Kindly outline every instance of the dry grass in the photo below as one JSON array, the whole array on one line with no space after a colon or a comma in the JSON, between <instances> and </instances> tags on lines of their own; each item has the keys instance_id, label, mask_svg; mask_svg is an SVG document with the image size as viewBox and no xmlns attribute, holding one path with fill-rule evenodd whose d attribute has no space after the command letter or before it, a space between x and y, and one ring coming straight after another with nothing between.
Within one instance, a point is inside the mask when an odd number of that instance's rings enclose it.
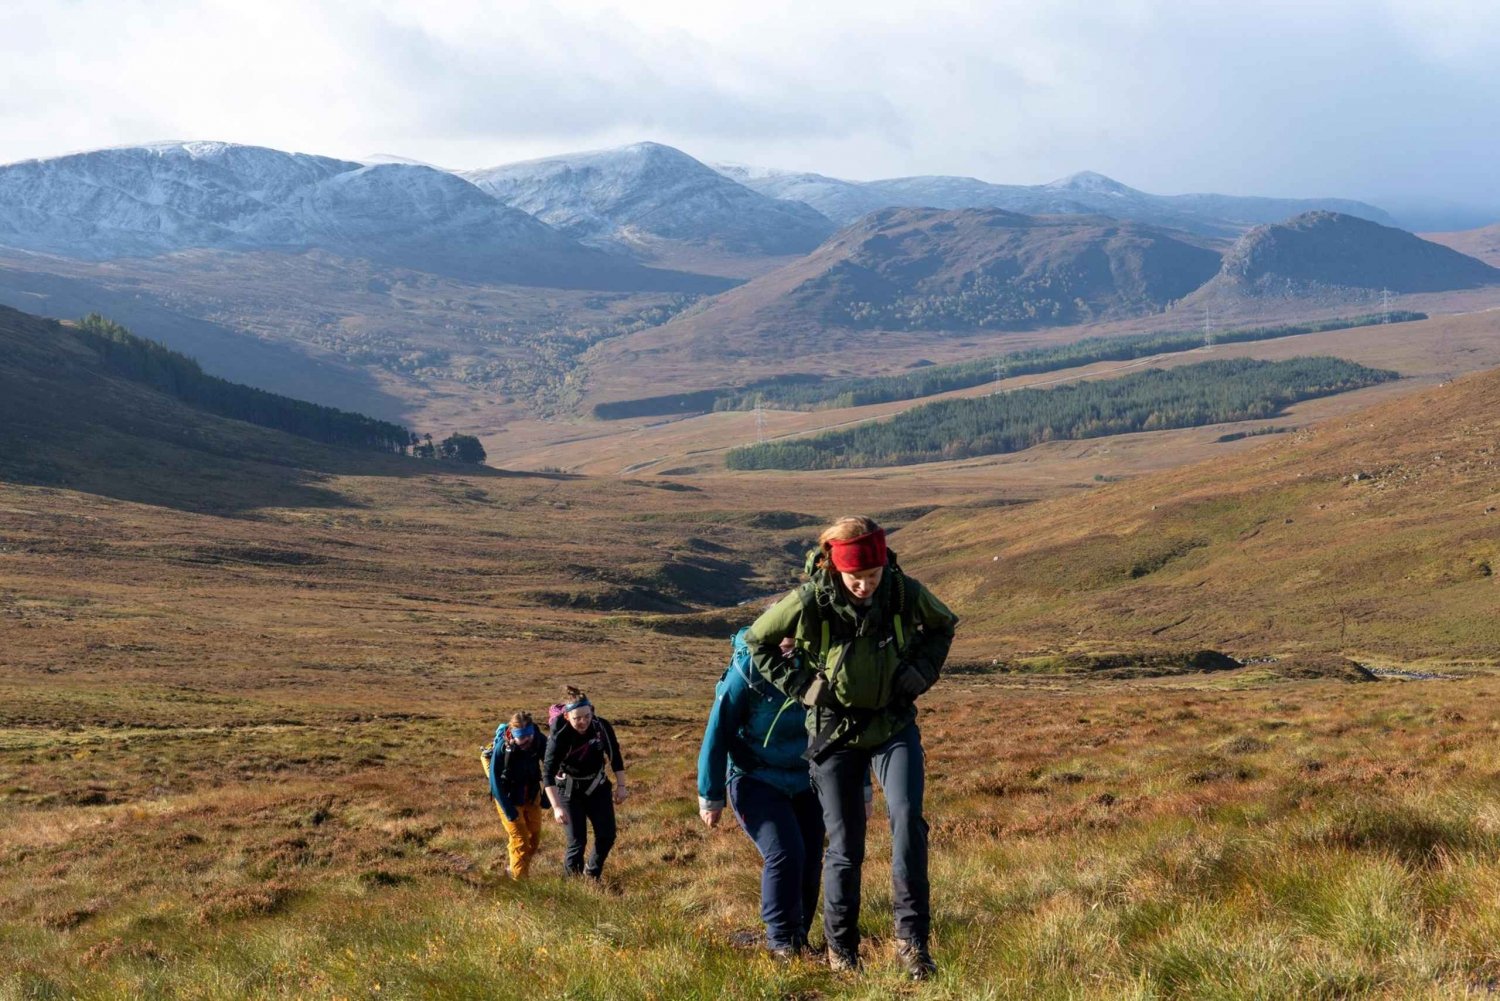
<instances>
[{"instance_id":1,"label":"dry grass","mask_svg":"<svg viewBox=\"0 0 1500 1001\"><path fill-rule=\"evenodd\" d=\"M1496 541L1483 510L1494 487L1494 378L1453 385L1370 418L1250 450L1243 459L1021 508L989 507L1021 494L979 472L938 477L695 477L693 483L460 473L396 461L286 468L267 461L230 466L140 437L141 456L179 456L182 466L134 462L136 492L170 477L164 498L200 497L188 511L55 487L0 484L0 998L474 998L513 989L566 998L1404 998L1486 996L1500 983L1500 845L1493 584L1465 559ZM817 523L854 505L903 530L893 540L907 566L964 616L950 673L925 702L940 979L919 989L903 982L890 956L889 839L876 833L867 875L868 972L852 979L805 962L781 968L732 943L757 925L757 856L744 836L704 830L695 818L693 759L730 630L753 613L733 600L782 589ZM474 750L513 708L545 708L565 680L581 683L620 729L634 789L603 893L559 878L557 831L532 882L513 885ZM1424 650L1454 679L1345 684L1336 654L1372 654L1411 667ZM1233 670L1156 676L1186 635L1194 645L1299 656ZM110 456L68 452L58 475L112 484ZM1352 608L1347 643L1311 643L1338 607ZM249 475L263 504L239 497Z\"/></svg>"},{"instance_id":2,"label":"dry grass","mask_svg":"<svg viewBox=\"0 0 1500 1001\"><path fill-rule=\"evenodd\" d=\"M196 732L191 710L141 692L135 710L149 726L74 738L68 700L45 688L58 718L26 726L33 744L3 752L0 898L5 928L0 996L340 997L472 997L519 978L550 995L568 997L873 997L906 992L889 958L888 839L877 833L867 877L868 974L844 979L807 963L783 969L733 947L734 932L756 927L756 859L747 838L703 831L695 822L691 767L711 669L705 661L674 695L646 699L634 692L664 682L659 666L628 683L615 676L600 698L620 723L635 785L604 895L553 875L561 838L549 831L541 873L525 886L506 880L499 831L471 756L496 713L451 706L452 681L434 678L429 701L445 708L427 719L250 702L264 716L297 711L301 722ZM1268 680L1238 688L1225 676L1145 682L1011 682L957 675L937 690L927 713L940 981L916 994L935 997L1453 997L1496 976L1494 890L1500 886L1500 813L1493 805L1495 724L1470 714L1500 693L1494 679L1366 685Z\"/></svg>"},{"instance_id":3,"label":"dry grass","mask_svg":"<svg viewBox=\"0 0 1500 1001\"><path fill-rule=\"evenodd\" d=\"M1471 661L1493 665L1500 642L1495 568L1500 565L1500 422L1500 374L1491 371L1260 445L1234 458L1102 487L1087 494L1019 509L936 513L912 528L903 543L927 557L927 576L966 610L971 643L983 635L993 647L1095 650L1170 645L1219 648L1238 655L1339 654L1370 662Z\"/></svg>"},{"instance_id":4,"label":"dry grass","mask_svg":"<svg viewBox=\"0 0 1500 1001\"><path fill-rule=\"evenodd\" d=\"M970 637L926 709L940 980L919 990L903 983L891 958L887 837L875 835L867 879L868 972L850 979L809 963L780 968L732 943L757 923L757 859L747 838L704 831L694 817L692 762L725 645L721 638L667 635L643 627L649 616L538 605L535 591L594 588L585 545L640 565L695 538L769 568L810 529L750 517L766 497L558 479L330 477L346 507L263 510L238 519L171 511L43 488L0 489L0 997L480 997L517 982L548 996L579 998L963 997L1465 997L1500 978L1493 942L1500 875L1500 813L1491 803L1500 766L1488 705L1500 684L1481 671L1456 681L1363 684L1288 680L1262 668L1142 680L995 673L985 666L995 650ZM549 830L538 876L519 887L504 877L504 846L473 754L498 717L518 705L543 708L564 678L580 680L619 727L634 781L604 894L555 876L562 838ZM816 517L838 500L807 497Z\"/></svg>"}]
</instances>

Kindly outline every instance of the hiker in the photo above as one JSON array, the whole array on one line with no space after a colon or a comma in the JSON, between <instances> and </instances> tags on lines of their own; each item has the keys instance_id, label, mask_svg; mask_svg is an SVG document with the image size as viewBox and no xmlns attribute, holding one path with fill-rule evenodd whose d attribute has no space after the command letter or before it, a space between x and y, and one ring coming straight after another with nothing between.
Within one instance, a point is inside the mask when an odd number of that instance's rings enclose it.
<instances>
[{"instance_id":1,"label":"hiker","mask_svg":"<svg viewBox=\"0 0 1500 1001\"><path fill-rule=\"evenodd\" d=\"M494 743L481 754L492 796L509 840L508 847L510 875L512 879L525 879L538 848L542 829L542 783L541 766L543 746L539 730L529 712L519 711L497 730Z\"/></svg>"},{"instance_id":2,"label":"hiker","mask_svg":"<svg viewBox=\"0 0 1500 1001\"><path fill-rule=\"evenodd\" d=\"M566 700L554 706L543 766L545 788L557 823L566 825L567 843L564 864L565 873L600 880L603 866L616 838L615 804L624 802L628 795L625 778L625 768L613 727L604 719L595 715L591 702L581 690L568 685ZM585 863L589 824L593 827L594 845ZM608 774L611 770L615 779L612 787Z\"/></svg>"},{"instance_id":3,"label":"hiker","mask_svg":"<svg viewBox=\"0 0 1500 1001\"><path fill-rule=\"evenodd\" d=\"M699 816L710 829L718 827L727 801L762 857L761 916L766 928L766 948L775 959L791 959L808 948L807 940L817 902L824 833L823 818L803 754L807 745L803 706L794 699L787 698L754 672L746 628L733 636L731 662L717 686L715 702L706 727L698 761ZM793 653L791 640L786 641L786 653Z\"/></svg>"},{"instance_id":4,"label":"hiker","mask_svg":"<svg viewBox=\"0 0 1500 1001\"><path fill-rule=\"evenodd\" d=\"M830 967L844 972L858 969L860 884L867 822L860 789L871 766L885 793L892 835L893 906L899 955L912 979L924 980L937 972L930 950L930 889L928 875L928 825L923 816L924 754L916 721L915 700L936 682L952 642L957 618L934 595L899 569L895 553L887 550L885 532L872 519L846 516L824 531L804 566L810 580L781 599L752 624L746 637L757 673L807 708L811 781L820 802L828 838L823 867L824 928ZM787 656L780 643L790 636L803 656Z\"/></svg>"}]
</instances>

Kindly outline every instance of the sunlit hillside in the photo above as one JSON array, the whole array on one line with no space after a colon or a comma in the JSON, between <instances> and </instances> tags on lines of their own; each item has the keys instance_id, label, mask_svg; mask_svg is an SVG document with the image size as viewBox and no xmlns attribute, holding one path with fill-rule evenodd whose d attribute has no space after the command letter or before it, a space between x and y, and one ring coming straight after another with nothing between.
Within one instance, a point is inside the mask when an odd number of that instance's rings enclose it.
<instances>
[{"instance_id":1,"label":"sunlit hillside","mask_svg":"<svg viewBox=\"0 0 1500 1001\"><path fill-rule=\"evenodd\" d=\"M0 997L479 997L512 983L571 998L991 998L1458 997L1494 982L1500 817L1491 806L1494 619L1496 374L1462 380L1247 448L1213 463L1082 488L1082 496L1012 506L980 472L940 471L936 481L860 473L632 479L503 473L331 448L198 412L104 375L57 327L12 321L7 387L28 387L31 424L48 418L68 453L38 474L46 442L7 446L0 518ZM904 566L952 603L964 620L947 675L924 701L939 978L917 989L892 959L887 835L876 830L866 874L866 973L852 978L807 960L780 967L757 953L758 857L738 830L707 832L695 818L693 759L731 631L794 578L802 550L823 520L857 505L889 523ZM556 875L561 837L549 830L533 881L513 885L475 753L504 714L553 702L564 682L580 683L618 727L634 789L601 893ZM1244 666L1195 653L1205 647L1254 661Z\"/></svg>"}]
</instances>

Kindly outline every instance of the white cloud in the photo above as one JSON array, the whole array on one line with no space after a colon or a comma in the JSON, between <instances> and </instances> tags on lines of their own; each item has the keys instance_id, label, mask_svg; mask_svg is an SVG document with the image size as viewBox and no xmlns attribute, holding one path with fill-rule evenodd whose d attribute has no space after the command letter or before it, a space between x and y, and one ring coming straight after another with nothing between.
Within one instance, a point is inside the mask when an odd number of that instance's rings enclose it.
<instances>
[{"instance_id":1,"label":"white cloud","mask_svg":"<svg viewBox=\"0 0 1500 1001\"><path fill-rule=\"evenodd\" d=\"M1500 60L1493 59L1500 7L1492 2L1328 0L1231 4L1210 0L1052 0L873 5L849 0L479 2L159 0L10 0L0 12L0 160L158 138L221 138L345 156L381 151L456 166L482 166L530 156L649 138L681 145L695 155L866 177L929 172L968 173L999 181L1036 182L1091 167L1148 190L1373 195L1431 190L1500 203L1489 166L1500 152Z\"/></svg>"}]
</instances>

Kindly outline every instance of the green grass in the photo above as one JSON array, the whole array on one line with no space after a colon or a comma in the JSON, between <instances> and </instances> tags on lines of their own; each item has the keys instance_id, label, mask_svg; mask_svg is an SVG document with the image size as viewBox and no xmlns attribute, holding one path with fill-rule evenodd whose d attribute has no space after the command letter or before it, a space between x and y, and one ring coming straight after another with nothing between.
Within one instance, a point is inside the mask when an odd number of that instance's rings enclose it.
<instances>
[{"instance_id":1,"label":"green grass","mask_svg":"<svg viewBox=\"0 0 1500 1001\"><path fill-rule=\"evenodd\" d=\"M758 925L758 860L749 841L733 829L709 834L695 820L690 771L704 700L674 694L617 703L634 789L604 892L555 875L561 837L549 829L535 878L519 885L505 878L503 846L471 754L484 717L349 720L334 707L304 712L299 725L246 727L211 740L185 725L180 729L72 730L85 698L44 703L59 722L10 728L36 739L0 746L0 998L482 997L515 982L542 996L581 998L983 997L1092 998L1453 997L1496 974L1491 935L1500 925L1500 818L1491 777L1500 765L1486 722L1468 711L1496 695L1496 680L1365 685L1267 680L1234 690L1196 688L1192 678L1034 684L962 677L942 683L927 718L937 981L919 988L904 982L893 959L888 836L876 826L865 876L866 972L853 978L804 961L783 968L733 941ZM147 687L124 716L199 712ZM86 774L110 801L80 805L60 795Z\"/></svg>"}]
</instances>

